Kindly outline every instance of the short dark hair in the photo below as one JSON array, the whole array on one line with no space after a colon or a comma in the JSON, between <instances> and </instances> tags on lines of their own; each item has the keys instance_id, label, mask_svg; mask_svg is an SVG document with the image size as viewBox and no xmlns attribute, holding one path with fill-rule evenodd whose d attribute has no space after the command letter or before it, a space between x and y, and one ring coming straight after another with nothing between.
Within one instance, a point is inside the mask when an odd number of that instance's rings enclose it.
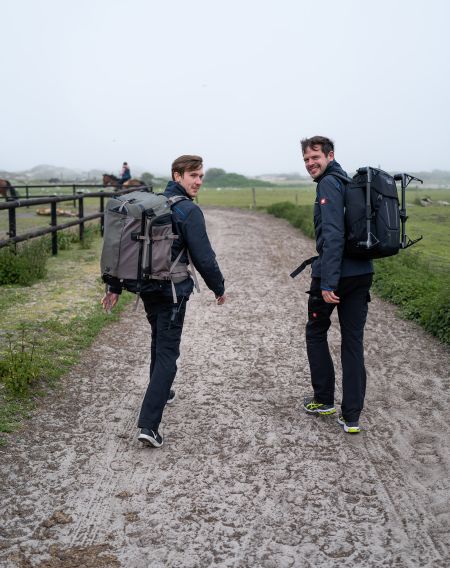
<instances>
[{"instance_id":1,"label":"short dark hair","mask_svg":"<svg viewBox=\"0 0 450 568\"><path fill-rule=\"evenodd\" d=\"M182 177L186 171L192 171L197 170L203 167L203 160L200 156L192 155L183 155L174 160L171 168L173 181L175 172L179 173Z\"/></svg>"},{"instance_id":2,"label":"short dark hair","mask_svg":"<svg viewBox=\"0 0 450 568\"><path fill-rule=\"evenodd\" d=\"M320 136L314 136L310 138L305 138L301 140L302 155L303 155L308 147L315 149L319 146L324 154L328 156L331 151L334 151L334 142L330 139L326 137Z\"/></svg>"}]
</instances>

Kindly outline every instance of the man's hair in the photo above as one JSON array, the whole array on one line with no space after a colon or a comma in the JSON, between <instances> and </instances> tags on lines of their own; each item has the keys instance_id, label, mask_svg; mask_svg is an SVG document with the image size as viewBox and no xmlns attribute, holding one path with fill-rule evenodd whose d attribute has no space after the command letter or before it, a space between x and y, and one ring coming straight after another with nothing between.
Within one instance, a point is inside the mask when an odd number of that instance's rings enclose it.
<instances>
[{"instance_id":1,"label":"man's hair","mask_svg":"<svg viewBox=\"0 0 450 568\"><path fill-rule=\"evenodd\" d=\"M308 147L309 147L315 150L318 145L326 156L332 151L334 151L334 142L330 139L326 137L320 136L314 136L310 138L305 138L301 140L302 155L303 155Z\"/></svg>"},{"instance_id":2,"label":"man's hair","mask_svg":"<svg viewBox=\"0 0 450 568\"><path fill-rule=\"evenodd\" d=\"M183 155L174 160L171 167L172 174L172 178L174 181L174 175L177 171L182 177L186 171L192 171L197 170L203 167L203 161L200 156L192 155Z\"/></svg>"}]
</instances>

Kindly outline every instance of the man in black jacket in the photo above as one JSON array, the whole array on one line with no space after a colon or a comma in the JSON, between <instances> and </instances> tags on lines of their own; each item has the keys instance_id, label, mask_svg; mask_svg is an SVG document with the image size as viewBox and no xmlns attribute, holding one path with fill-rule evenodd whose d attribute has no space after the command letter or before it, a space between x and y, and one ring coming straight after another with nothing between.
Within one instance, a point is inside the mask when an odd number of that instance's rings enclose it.
<instances>
[{"instance_id":1,"label":"man in black jacket","mask_svg":"<svg viewBox=\"0 0 450 568\"><path fill-rule=\"evenodd\" d=\"M176 361L179 356L179 350L187 302L194 286L193 279L189 277L181 282L175 284L177 303L173 302L172 286L170 281L152 280L146 281L141 290L141 295L151 328L151 352L150 381L141 408L138 425L141 430L137 438L146 445L160 447L163 443L163 438L158 430L165 405L175 399L175 393L171 388L177 369ZM188 263L187 249L195 268L201 275L208 287L216 296L217 304L222 305L226 301L224 280L208 237L202 210L193 202L202 184L204 175L202 157L183 154L172 163L172 181L168 183L164 194L168 197L180 196L185 198L175 203L172 207L173 232L178 236L172 247L172 260L176 259L181 251L185 250L180 259L180 263ZM122 287L132 290L133 282L109 282L108 291L101 302L106 309L111 309L117 302Z\"/></svg>"},{"instance_id":2,"label":"man in black jacket","mask_svg":"<svg viewBox=\"0 0 450 568\"><path fill-rule=\"evenodd\" d=\"M314 224L318 257L312 264L312 279L308 303L308 321L306 327L306 343L314 395L304 399L304 410L322 416L336 413L334 405L335 377L334 368L327 341L327 333L331 323L330 316L337 305L341 334L341 360L343 377L341 414L337 420L346 433L360 433L359 418L363 407L366 387L363 336L370 298L369 290L372 282L373 266L371 261L348 258L344 250L345 239L344 204L345 181L332 174L347 175L334 158L334 144L330 139L318 136L301 140L303 157L307 171L318 185L314 211Z\"/></svg>"}]
</instances>

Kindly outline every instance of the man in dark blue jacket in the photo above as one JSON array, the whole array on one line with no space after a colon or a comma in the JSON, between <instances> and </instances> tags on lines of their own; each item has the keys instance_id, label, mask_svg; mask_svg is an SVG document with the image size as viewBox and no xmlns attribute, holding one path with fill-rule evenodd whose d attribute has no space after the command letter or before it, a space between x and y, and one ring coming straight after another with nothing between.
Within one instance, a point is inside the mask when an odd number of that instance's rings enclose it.
<instances>
[{"instance_id":1,"label":"man in dark blue jacket","mask_svg":"<svg viewBox=\"0 0 450 568\"><path fill-rule=\"evenodd\" d=\"M314 208L314 224L318 257L312 264L312 279L308 303L308 321L306 327L306 343L314 395L304 399L304 408L307 412L322 415L330 415L336 412L334 405L335 379L334 368L327 341L327 333L331 323L330 316L337 305L341 334L341 360L343 376L341 414L337 420L346 433L360 433L359 418L363 407L366 387L363 336L370 298L369 290L372 282L373 266L371 261L349 258L345 253L344 193L346 184L336 174L347 177L345 172L334 159L334 144L330 139L318 136L301 140L302 151L306 169L317 184L317 193Z\"/></svg>"},{"instance_id":2,"label":"man in dark blue jacket","mask_svg":"<svg viewBox=\"0 0 450 568\"><path fill-rule=\"evenodd\" d=\"M187 302L194 286L193 279L189 277L175 285L177 301L174 305L171 281L149 280L144 282L141 289L141 295L152 331L151 350L150 381L141 408L138 425L141 430L137 438L146 445L159 447L164 443L159 428L165 405L175 399L175 393L171 388L177 369L176 362L180 353L180 344ZM193 202L202 184L204 175L202 157L183 154L172 163L172 179L163 193L168 197L185 197L172 205L172 216L173 230L178 237L174 242L171 254L173 262L181 251L185 251L180 259L181 263L189 263L187 250L194 266L201 275L207 286L216 296L217 304L222 305L226 300L224 280L208 237L204 217L201 209ZM117 302L122 288L135 292L136 281L108 281L109 289L102 301L105 309L111 309Z\"/></svg>"}]
</instances>

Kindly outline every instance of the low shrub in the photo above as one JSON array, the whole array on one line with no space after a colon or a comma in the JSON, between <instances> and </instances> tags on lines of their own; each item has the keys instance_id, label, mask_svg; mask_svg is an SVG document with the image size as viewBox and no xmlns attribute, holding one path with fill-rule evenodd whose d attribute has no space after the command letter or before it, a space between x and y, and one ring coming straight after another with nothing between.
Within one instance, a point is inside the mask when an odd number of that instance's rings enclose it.
<instances>
[{"instance_id":1,"label":"low shrub","mask_svg":"<svg viewBox=\"0 0 450 568\"><path fill-rule=\"evenodd\" d=\"M0 356L0 380L9 392L14 395L25 395L30 387L42 371L36 353L36 338L32 337L30 343L27 339L27 330L23 327L19 339L15 340L12 334L7 335L7 339L8 347L6 352Z\"/></svg>"},{"instance_id":2,"label":"low shrub","mask_svg":"<svg viewBox=\"0 0 450 568\"><path fill-rule=\"evenodd\" d=\"M417 253L408 250L399 252L396 256L375 261L374 289L379 296L399 306L401 314L408 319L415 321L421 325L428 331L445 343L450 343L450 301L446 292L448 284L444 273L430 271L429 266Z\"/></svg>"},{"instance_id":3,"label":"low shrub","mask_svg":"<svg viewBox=\"0 0 450 568\"><path fill-rule=\"evenodd\" d=\"M304 234L311 238L314 238L313 207L312 205L296 205L290 202L282 202L271 205L267 208L267 212L277 217L286 219L295 227L301 229Z\"/></svg>"},{"instance_id":4,"label":"low shrub","mask_svg":"<svg viewBox=\"0 0 450 568\"><path fill-rule=\"evenodd\" d=\"M46 276L46 264L48 256L48 247L45 239L35 239L26 243L19 245L15 249L14 245L0 249L0 285L6 285L17 284L23 286L28 286L41 279Z\"/></svg>"}]
</instances>

